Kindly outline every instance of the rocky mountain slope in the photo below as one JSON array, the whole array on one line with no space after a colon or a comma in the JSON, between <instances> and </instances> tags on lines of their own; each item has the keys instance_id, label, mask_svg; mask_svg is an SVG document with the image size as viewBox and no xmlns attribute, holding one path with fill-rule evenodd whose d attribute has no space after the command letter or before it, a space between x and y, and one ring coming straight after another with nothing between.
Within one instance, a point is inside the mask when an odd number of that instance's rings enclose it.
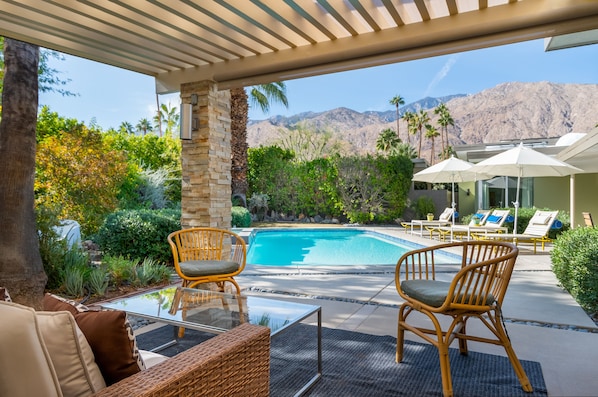
<instances>
[{"instance_id":1,"label":"rocky mountain slope","mask_svg":"<svg viewBox=\"0 0 598 397\"><path fill-rule=\"evenodd\" d=\"M510 82L470 95L457 95L441 98L426 98L400 108L400 112L408 111L428 110L433 125L438 127L433 110L439 103L444 102L455 122L454 126L449 128L449 138L451 145L489 143L507 139L553 137L558 137L570 132L589 132L598 122L598 84L560 84L547 82L531 83ZM301 113L290 117L276 116L260 121L251 121L248 126L248 142L250 147L277 143L290 128L296 127L300 123L311 130L329 131L340 140L345 142L352 153L374 153L377 139L381 131L387 128L396 129L396 111L374 112L359 112L345 108L338 108L329 111ZM407 124L400 120L400 138L406 140ZM428 157L429 143L425 138L421 156ZM410 137L413 147L415 139ZM435 147L440 150L438 143Z\"/></svg>"}]
</instances>

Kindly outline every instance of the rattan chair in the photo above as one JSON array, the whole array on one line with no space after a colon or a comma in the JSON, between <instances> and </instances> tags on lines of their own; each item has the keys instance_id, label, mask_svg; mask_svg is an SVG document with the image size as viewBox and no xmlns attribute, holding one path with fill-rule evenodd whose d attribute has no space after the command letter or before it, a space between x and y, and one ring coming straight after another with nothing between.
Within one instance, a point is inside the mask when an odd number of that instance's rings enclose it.
<instances>
[{"instance_id":1,"label":"rattan chair","mask_svg":"<svg viewBox=\"0 0 598 397\"><path fill-rule=\"evenodd\" d=\"M582 212L582 213L586 227L594 227L594 224L592 216L590 212Z\"/></svg>"},{"instance_id":2,"label":"rattan chair","mask_svg":"<svg viewBox=\"0 0 598 397\"><path fill-rule=\"evenodd\" d=\"M234 277L244 270L246 262L246 243L240 236L233 232L227 230L212 228L188 228L171 233L167 239L172 249L175 270L181 278L183 287L193 288L202 283L216 283L220 291L224 293L224 284L228 281L235 286L237 294L241 292L240 288Z\"/></svg>"},{"instance_id":3,"label":"rattan chair","mask_svg":"<svg viewBox=\"0 0 598 397\"><path fill-rule=\"evenodd\" d=\"M501 307L518 253L518 248L511 243L494 241L469 241L438 245L408 252L399 259L396 268L395 281L398 292L405 301L399 309L396 360L401 363L403 356L404 332L411 331L438 348L444 397L453 396L449 358L448 354L450 344L457 337L461 354L468 354L467 340L503 345L524 391L531 392L533 389L514 351L508 336L502 323ZM451 281L439 281L435 279L442 265L436 255L443 249L459 249L462 256L460 269ZM493 338L470 335L466 333L466 323L471 318L479 319L493 334ZM406 322L414 311L424 314L431 322L430 327L426 328ZM452 319L450 325L444 329L440 320L443 315Z\"/></svg>"}]
</instances>

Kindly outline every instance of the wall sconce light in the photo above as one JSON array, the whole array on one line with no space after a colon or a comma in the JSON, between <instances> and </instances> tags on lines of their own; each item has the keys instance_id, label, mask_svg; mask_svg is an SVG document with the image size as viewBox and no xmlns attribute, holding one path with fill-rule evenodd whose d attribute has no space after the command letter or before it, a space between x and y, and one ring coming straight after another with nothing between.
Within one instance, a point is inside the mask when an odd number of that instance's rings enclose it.
<instances>
[{"instance_id":1,"label":"wall sconce light","mask_svg":"<svg viewBox=\"0 0 598 397\"><path fill-rule=\"evenodd\" d=\"M466 192L466 195L469 196L470 196L470 192L471 194L469 187Z\"/></svg>"},{"instance_id":2,"label":"wall sconce light","mask_svg":"<svg viewBox=\"0 0 598 397\"><path fill-rule=\"evenodd\" d=\"M188 140L192 139L192 104L181 103L180 108L180 138L183 140Z\"/></svg>"},{"instance_id":3,"label":"wall sconce light","mask_svg":"<svg viewBox=\"0 0 598 397\"><path fill-rule=\"evenodd\" d=\"M180 138L184 140L192 140L192 131L198 130L198 119L192 117L193 115L192 110L194 105L198 104L198 94L191 94L190 98L192 103L182 103L180 109Z\"/></svg>"}]
</instances>

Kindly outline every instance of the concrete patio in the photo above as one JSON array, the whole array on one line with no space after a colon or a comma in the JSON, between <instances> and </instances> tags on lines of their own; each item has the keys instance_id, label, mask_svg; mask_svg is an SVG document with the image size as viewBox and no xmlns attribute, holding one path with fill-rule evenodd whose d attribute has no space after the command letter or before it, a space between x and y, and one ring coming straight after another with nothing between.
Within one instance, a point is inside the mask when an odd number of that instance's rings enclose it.
<instances>
[{"instance_id":1,"label":"concrete patio","mask_svg":"<svg viewBox=\"0 0 598 397\"><path fill-rule=\"evenodd\" d=\"M598 355L598 329L595 324L568 293L560 288L551 268L548 250L534 255L528 246L522 245L503 308L507 329L519 359L541 362L545 383L550 396L598 396L598 371L595 366ZM299 269L288 267L265 267L249 266L237 280L247 295L257 295L323 306L323 326L379 335L396 336L398 306L401 302L394 284L394 266L345 267L308 269ZM383 233L427 245L431 243L430 239L416 237L406 233L400 228L371 228ZM505 355L501 347L472 342L469 350L494 354ZM467 327L473 334L478 326L473 320ZM407 332L407 338L416 341L422 340ZM442 276L450 278L450 273Z\"/></svg>"}]
</instances>

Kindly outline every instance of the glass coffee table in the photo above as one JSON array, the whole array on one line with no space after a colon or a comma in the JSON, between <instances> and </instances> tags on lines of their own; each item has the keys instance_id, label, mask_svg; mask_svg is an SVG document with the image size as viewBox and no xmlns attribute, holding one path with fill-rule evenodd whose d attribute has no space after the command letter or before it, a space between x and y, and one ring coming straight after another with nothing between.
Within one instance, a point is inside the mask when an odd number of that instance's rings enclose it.
<instances>
[{"instance_id":1,"label":"glass coffee table","mask_svg":"<svg viewBox=\"0 0 598 397\"><path fill-rule=\"evenodd\" d=\"M272 338L297 324L314 314L317 314L317 373L295 395L300 396L310 389L316 381L320 379L322 371L322 354L321 307L317 306L260 297L230 294L204 290L175 287L169 287L157 291L153 291L100 304L104 308L124 311L131 315L179 327L212 333L223 333L245 322L270 327ZM176 331L174 340L152 350L158 351L176 343Z\"/></svg>"}]
</instances>

